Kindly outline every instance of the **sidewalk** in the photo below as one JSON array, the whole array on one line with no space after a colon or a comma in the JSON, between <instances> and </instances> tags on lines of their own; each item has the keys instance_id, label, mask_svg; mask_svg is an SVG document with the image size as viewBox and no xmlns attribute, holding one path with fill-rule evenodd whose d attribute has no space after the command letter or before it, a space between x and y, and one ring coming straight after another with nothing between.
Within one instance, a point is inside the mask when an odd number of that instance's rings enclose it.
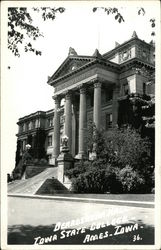
<instances>
[{"instance_id":1,"label":"sidewalk","mask_svg":"<svg viewBox=\"0 0 161 250\"><path fill-rule=\"evenodd\" d=\"M129 206L149 208L154 208L154 195L149 194L145 195L129 195L130 194L121 195L101 194L66 194L50 196L51 195L40 195L18 194L11 193L7 195L13 197L19 197L37 199L58 200L76 202L96 203L103 204L119 205L124 206ZM143 197L143 196L144 196L144 200Z\"/></svg>"}]
</instances>

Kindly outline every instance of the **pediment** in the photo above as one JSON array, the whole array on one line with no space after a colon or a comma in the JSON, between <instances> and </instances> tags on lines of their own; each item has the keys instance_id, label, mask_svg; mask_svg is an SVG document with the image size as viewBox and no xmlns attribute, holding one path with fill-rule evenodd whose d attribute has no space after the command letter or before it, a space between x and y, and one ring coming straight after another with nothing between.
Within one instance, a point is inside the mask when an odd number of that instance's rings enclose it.
<instances>
[{"instance_id":1,"label":"pediment","mask_svg":"<svg viewBox=\"0 0 161 250\"><path fill-rule=\"evenodd\" d=\"M50 77L48 82L50 85L50 81L52 81L62 77L68 74L77 70L83 66L87 64L93 60L93 57L79 56L68 56L65 60L56 71L52 76L53 77Z\"/></svg>"}]
</instances>

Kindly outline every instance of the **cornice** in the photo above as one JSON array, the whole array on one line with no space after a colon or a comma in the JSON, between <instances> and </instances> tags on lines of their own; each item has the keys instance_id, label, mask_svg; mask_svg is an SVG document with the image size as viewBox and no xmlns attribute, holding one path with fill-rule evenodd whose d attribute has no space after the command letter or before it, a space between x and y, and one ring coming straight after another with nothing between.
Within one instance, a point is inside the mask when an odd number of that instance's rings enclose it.
<instances>
[{"instance_id":1,"label":"cornice","mask_svg":"<svg viewBox=\"0 0 161 250\"><path fill-rule=\"evenodd\" d=\"M135 57L136 58L133 58L119 65L120 67L120 73L124 72L126 70L131 69L132 66L134 66L134 64L141 65L139 66L144 66L152 70L155 70L155 65L154 65L150 63L148 63L139 58Z\"/></svg>"},{"instance_id":2,"label":"cornice","mask_svg":"<svg viewBox=\"0 0 161 250\"><path fill-rule=\"evenodd\" d=\"M144 44L144 45L149 47L154 48L152 45L142 40L137 37L134 37L126 41L118 46L102 55L105 59L106 58L109 57L118 52L128 45L129 43L129 45L135 42Z\"/></svg>"},{"instance_id":3,"label":"cornice","mask_svg":"<svg viewBox=\"0 0 161 250\"><path fill-rule=\"evenodd\" d=\"M49 79L47 82L50 86L52 84L50 83L53 79L53 78L57 77L58 74L61 73L68 61L71 61L72 59L74 60L81 61L85 61L89 62L94 58L91 56L68 56L56 71Z\"/></svg>"},{"instance_id":4,"label":"cornice","mask_svg":"<svg viewBox=\"0 0 161 250\"><path fill-rule=\"evenodd\" d=\"M19 118L18 123L17 121L17 125L19 125L25 122L30 121L37 118L41 117L43 118L50 117L53 113L54 115L54 109L51 109L47 111L38 111L34 113L32 113L26 116Z\"/></svg>"},{"instance_id":5,"label":"cornice","mask_svg":"<svg viewBox=\"0 0 161 250\"><path fill-rule=\"evenodd\" d=\"M83 70L88 68L94 65L99 64L97 65L102 65L107 68L108 67L112 69L110 70L117 70L118 72L119 68L119 65L113 62L108 61L108 60L96 58L93 58L93 60L86 64L80 67L79 68L72 71L67 74L62 76L63 77L59 77L56 79L51 81L50 85L53 86L54 84L59 82L74 75L75 74L77 74L79 72L83 71Z\"/></svg>"}]
</instances>

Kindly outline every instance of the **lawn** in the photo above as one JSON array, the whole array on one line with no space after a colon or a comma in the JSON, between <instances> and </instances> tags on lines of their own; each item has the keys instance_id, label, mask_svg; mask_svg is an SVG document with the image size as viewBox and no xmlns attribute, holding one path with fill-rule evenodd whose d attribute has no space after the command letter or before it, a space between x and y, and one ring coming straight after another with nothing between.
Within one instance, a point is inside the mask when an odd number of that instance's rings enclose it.
<instances>
[{"instance_id":1,"label":"lawn","mask_svg":"<svg viewBox=\"0 0 161 250\"><path fill-rule=\"evenodd\" d=\"M59 196L72 197L81 198L98 199L112 200L116 200L133 201L137 201L154 202L154 194L110 194L106 193L108 194L54 194L54 196Z\"/></svg>"}]
</instances>

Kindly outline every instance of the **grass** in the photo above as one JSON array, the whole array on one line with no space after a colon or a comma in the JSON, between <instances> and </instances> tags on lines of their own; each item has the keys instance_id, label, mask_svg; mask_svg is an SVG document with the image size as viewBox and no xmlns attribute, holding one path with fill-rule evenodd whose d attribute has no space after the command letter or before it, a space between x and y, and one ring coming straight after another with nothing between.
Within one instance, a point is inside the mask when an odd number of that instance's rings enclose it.
<instances>
[{"instance_id":1,"label":"grass","mask_svg":"<svg viewBox=\"0 0 161 250\"><path fill-rule=\"evenodd\" d=\"M153 202L154 200L154 194L110 194L106 193L108 194L54 194L54 196L58 196L73 197L95 199L99 199L112 200L116 200L133 201L146 201Z\"/></svg>"}]
</instances>

